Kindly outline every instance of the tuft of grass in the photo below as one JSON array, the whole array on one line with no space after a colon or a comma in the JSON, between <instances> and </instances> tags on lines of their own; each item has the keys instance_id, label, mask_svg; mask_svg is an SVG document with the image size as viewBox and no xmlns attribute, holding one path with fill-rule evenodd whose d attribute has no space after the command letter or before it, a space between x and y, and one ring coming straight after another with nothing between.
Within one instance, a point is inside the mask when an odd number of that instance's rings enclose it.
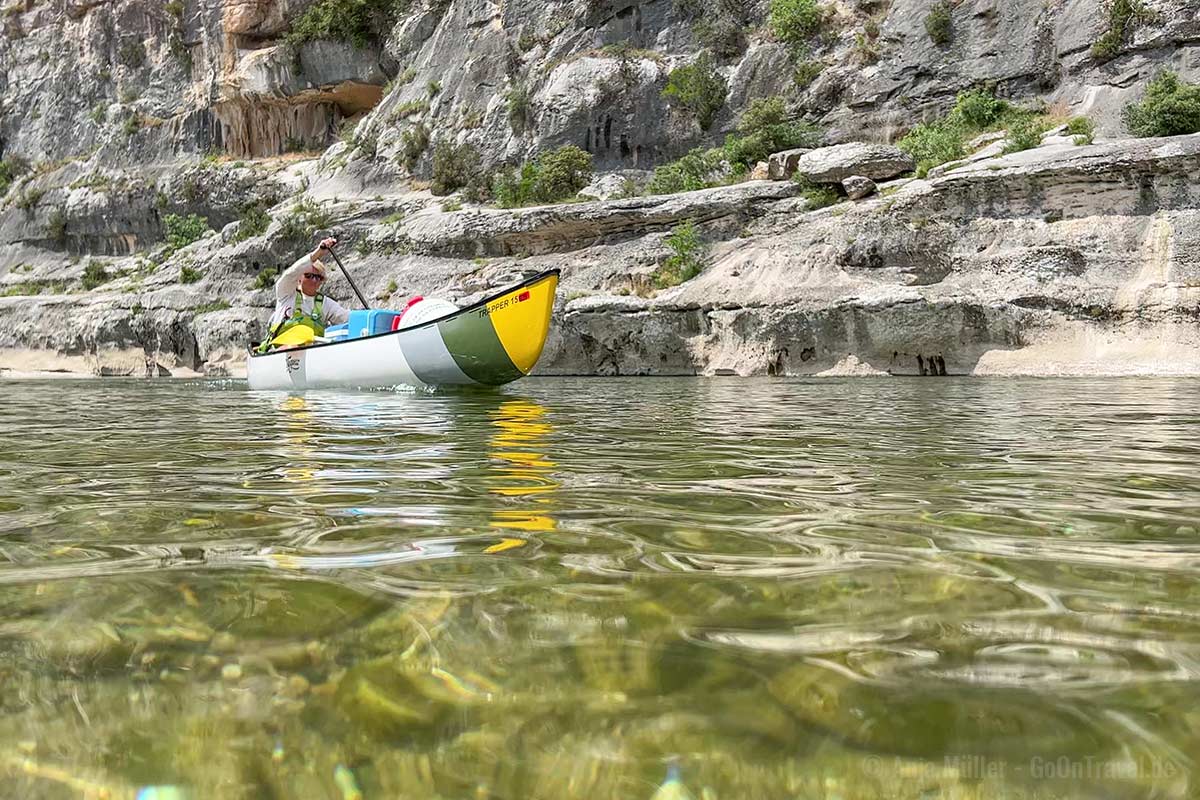
<instances>
[{"instance_id":1,"label":"tuft of grass","mask_svg":"<svg viewBox=\"0 0 1200 800\"><path fill-rule=\"evenodd\" d=\"M203 276L203 272L190 265L183 265L181 268L179 282L186 284L197 283Z\"/></svg>"},{"instance_id":2,"label":"tuft of grass","mask_svg":"<svg viewBox=\"0 0 1200 800\"><path fill-rule=\"evenodd\" d=\"M673 229L671 234L666 237L665 243L672 253L659 266L651 277L656 288L667 288L678 285L695 277L703 270L706 248L699 236L698 230L693 220L689 220Z\"/></svg>"},{"instance_id":3,"label":"tuft of grass","mask_svg":"<svg viewBox=\"0 0 1200 800\"><path fill-rule=\"evenodd\" d=\"M276 266L260 270L250 288L258 290L272 288L279 274L279 270Z\"/></svg>"},{"instance_id":4,"label":"tuft of grass","mask_svg":"<svg viewBox=\"0 0 1200 800\"><path fill-rule=\"evenodd\" d=\"M1040 145L1042 136L1046 129L1046 124L1043 118L1028 115L1016 118L1009 127L1007 140L1002 153L1007 154L1032 149Z\"/></svg>"},{"instance_id":5,"label":"tuft of grass","mask_svg":"<svg viewBox=\"0 0 1200 800\"><path fill-rule=\"evenodd\" d=\"M684 108L695 117L702 130L708 130L726 100L728 89L727 82L718 73L712 59L707 52L702 52L696 60L690 64L672 70L668 77L667 85L661 95L673 104Z\"/></svg>"},{"instance_id":6,"label":"tuft of grass","mask_svg":"<svg viewBox=\"0 0 1200 800\"><path fill-rule=\"evenodd\" d=\"M270 224L271 218L259 203L248 203L243 206L237 230L232 238L232 242L236 243L265 233Z\"/></svg>"},{"instance_id":7,"label":"tuft of grass","mask_svg":"<svg viewBox=\"0 0 1200 800\"><path fill-rule=\"evenodd\" d=\"M1149 82L1143 101L1128 104L1123 111L1123 119L1130 132L1139 137L1154 137L1182 135L1200 132L1200 85L1184 83L1174 72L1163 71Z\"/></svg>"},{"instance_id":8,"label":"tuft of grass","mask_svg":"<svg viewBox=\"0 0 1200 800\"><path fill-rule=\"evenodd\" d=\"M952 6L948 0L938 0L931 8L924 22L926 30L931 40L938 46L944 46L951 41L953 32L952 23Z\"/></svg>"},{"instance_id":9,"label":"tuft of grass","mask_svg":"<svg viewBox=\"0 0 1200 800\"><path fill-rule=\"evenodd\" d=\"M808 202L808 210L815 210L833 205L841 201L841 196L835 188L829 185L819 184L814 183L803 175L798 173L793 176L793 181L801 187L801 194Z\"/></svg>"},{"instance_id":10,"label":"tuft of grass","mask_svg":"<svg viewBox=\"0 0 1200 800\"><path fill-rule=\"evenodd\" d=\"M92 260L88 260L85 265L82 277L82 285L83 289L89 291L106 283L111 279L103 265L98 262Z\"/></svg>"},{"instance_id":11,"label":"tuft of grass","mask_svg":"<svg viewBox=\"0 0 1200 800\"><path fill-rule=\"evenodd\" d=\"M198 306L193 310L194 316L198 317L202 315L224 310L231 308L230 303L224 300L215 300Z\"/></svg>"},{"instance_id":12,"label":"tuft of grass","mask_svg":"<svg viewBox=\"0 0 1200 800\"><path fill-rule=\"evenodd\" d=\"M531 96L528 88L523 82L517 82L505 94L507 106L507 116L511 129L518 134L523 131L528 123L531 107Z\"/></svg>"},{"instance_id":13,"label":"tuft of grass","mask_svg":"<svg viewBox=\"0 0 1200 800\"><path fill-rule=\"evenodd\" d=\"M314 201L304 198L295 203L288 214L281 220L280 236L288 241L297 242L307 242L319 231L329 229L333 221L329 212Z\"/></svg>"},{"instance_id":14,"label":"tuft of grass","mask_svg":"<svg viewBox=\"0 0 1200 800\"><path fill-rule=\"evenodd\" d=\"M1085 145L1093 143L1095 135L1095 126L1092 120L1084 116L1078 116L1070 119L1067 124L1067 133L1073 136L1076 145Z\"/></svg>"},{"instance_id":15,"label":"tuft of grass","mask_svg":"<svg viewBox=\"0 0 1200 800\"><path fill-rule=\"evenodd\" d=\"M65 211L61 207L52 209L48 219L46 231L48 239L53 242L58 243L64 242L66 238L67 218Z\"/></svg>"},{"instance_id":16,"label":"tuft of grass","mask_svg":"<svg viewBox=\"0 0 1200 800\"><path fill-rule=\"evenodd\" d=\"M401 147L398 160L411 172L427 149L430 139L430 128L422 122L415 126L403 132L401 139Z\"/></svg>"}]
</instances>

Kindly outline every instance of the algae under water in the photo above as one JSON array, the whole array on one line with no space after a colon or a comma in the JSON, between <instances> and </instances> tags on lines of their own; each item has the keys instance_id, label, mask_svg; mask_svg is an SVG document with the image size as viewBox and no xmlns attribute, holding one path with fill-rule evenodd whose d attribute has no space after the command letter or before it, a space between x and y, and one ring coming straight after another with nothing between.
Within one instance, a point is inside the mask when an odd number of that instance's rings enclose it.
<instances>
[{"instance_id":1,"label":"algae under water","mask_svg":"<svg viewBox=\"0 0 1200 800\"><path fill-rule=\"evenodd\" d=\"M1200 382L1189 380L853 380L531 379L494 393L252 393L236 382L6 382L0 409L0 797L375 798L646 798L662 786L700 798L1193 797L1200 730Z\"/></svg>"}]
</instances>

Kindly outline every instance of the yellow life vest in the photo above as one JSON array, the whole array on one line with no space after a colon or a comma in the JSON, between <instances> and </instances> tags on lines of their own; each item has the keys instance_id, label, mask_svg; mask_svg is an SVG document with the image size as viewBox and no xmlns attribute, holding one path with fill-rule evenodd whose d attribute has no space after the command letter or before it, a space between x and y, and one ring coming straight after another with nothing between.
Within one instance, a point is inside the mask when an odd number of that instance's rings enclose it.
<instances>
[{"instance_id":1,"label":"yellow life vest","mask_svg":"<svg viewBox=\"0 0 1200 800\"><path fill-rule=\"evenodd\" d=\"M271 341L286 331L301 325L311 328L315 336L323 336L325 328L323 313L323 295L318 293L315 297L312 313L308 314L303 311L303 293L297 288L292 315L272 328L260 347L261 352L265 352L269 349Z\"/></svg>"}]
</instances>

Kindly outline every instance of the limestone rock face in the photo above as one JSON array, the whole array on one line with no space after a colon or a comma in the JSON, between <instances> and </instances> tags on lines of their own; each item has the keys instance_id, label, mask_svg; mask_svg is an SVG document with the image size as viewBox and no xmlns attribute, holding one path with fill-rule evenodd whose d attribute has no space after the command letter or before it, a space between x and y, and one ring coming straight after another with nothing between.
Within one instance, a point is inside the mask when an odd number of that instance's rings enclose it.
<instances>
[{"instance_id":1,"label":"limestone rock face","mask_svg":"<svg viewBox=\"0 0 1200 800\"><path fill-rule=\"evenodd\" d=\"M819 148L803 154L796 161L795 171L814 183L837 184L852 176L860 176L875 180L888 180L915 169L915 164L911 156L893 146L862 143L849 143L830 147Z\"/></svg>"},{"instance_id":2,"label":"limestone rock face","mask_svg":"<svg viewBox=\"0 0 1200 800\"><path fill-rule=\"evenodd\" d=\"M787 180L795 173L801 157L810 152L809 148L798 148L779 152L771 155L768 162L768 177L772 180Z\"/></svg>"}]
</instances>

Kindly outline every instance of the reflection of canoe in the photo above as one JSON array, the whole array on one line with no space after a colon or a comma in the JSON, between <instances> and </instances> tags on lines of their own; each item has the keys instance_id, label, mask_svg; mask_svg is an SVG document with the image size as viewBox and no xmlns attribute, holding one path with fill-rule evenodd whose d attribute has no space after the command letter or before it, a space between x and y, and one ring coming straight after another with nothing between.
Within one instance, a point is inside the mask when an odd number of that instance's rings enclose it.
<instances>
[{"instance_id":1,"label":"reflection of canoe","mask_svg":"<svg viewBox=\"0 0 1200 800\"><path fill-rule=\"evenodd\" d=\"M442 318L400 330L344 341L318 344L304 348L261 354L251 352L247 359L247 375L251 389L294 389L335 387L382 387L400 385L501 385L525 376L537 362L546 341L559 273L553 269Z\"/></svg>"}]
</instances>

